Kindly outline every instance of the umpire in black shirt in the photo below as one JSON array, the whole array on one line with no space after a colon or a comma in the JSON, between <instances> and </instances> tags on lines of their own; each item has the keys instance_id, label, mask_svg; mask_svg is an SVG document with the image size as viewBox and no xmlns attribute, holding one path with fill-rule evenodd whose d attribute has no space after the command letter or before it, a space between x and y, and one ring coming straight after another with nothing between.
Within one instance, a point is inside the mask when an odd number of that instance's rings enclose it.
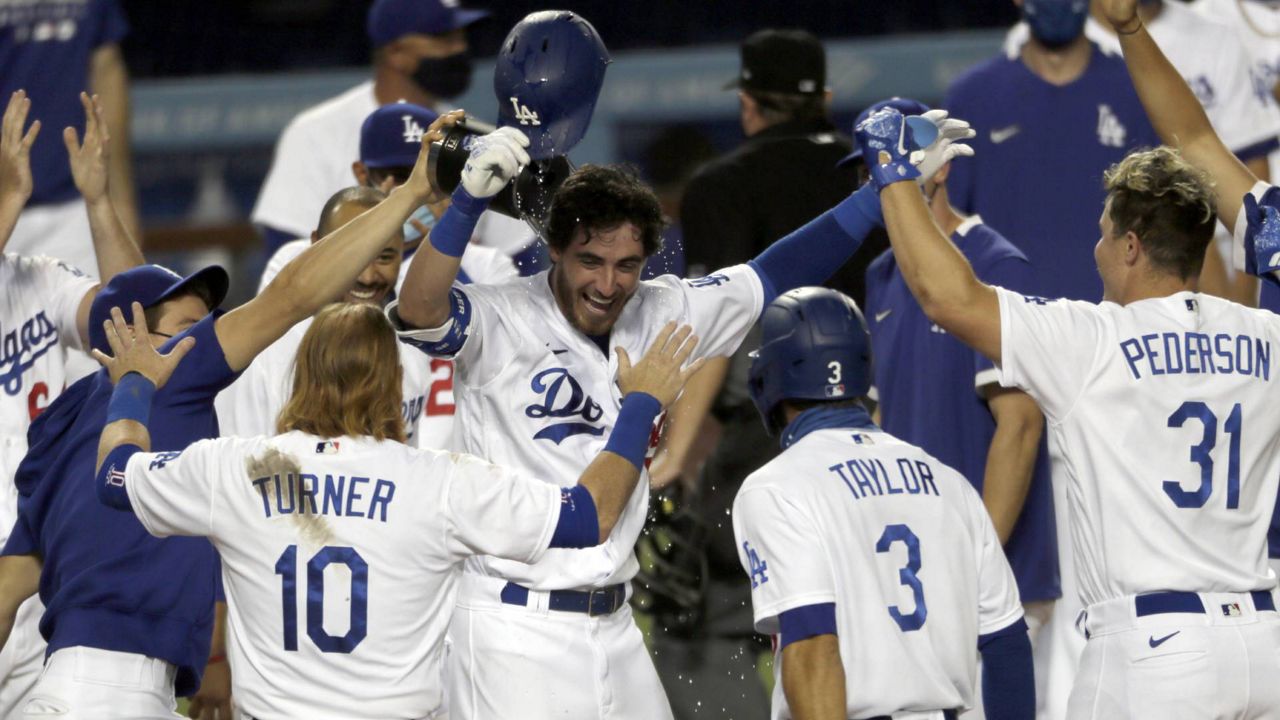
<instances>
[{"instance_id":1,"label":"umpire in black shirt","mask_svg":"<svg viewBox=\"0 0 1280 720\"><path fill-rule=\"evenodd\" d=\"M720 439L691 490L684 493L683 502L702 522L692 523L680 513L668 528L649 528L659 536L697 528L696 540L674 543L665 562L645 571L656 594L668 588L685 611L662 613L676 602L655 598L654 662L663 680L677 720L697 718L763 719L769 717L769 702L754 665L766 643L753 632L749 583L738 561L729 511L743 479L778 453L778 440L768 437L747 393L747 352L759 346L758 326L733 358L709 364L691 382L670 417L665 444L670 457L659 457L652 469L654 486L674 480L690 463L687 457L708 410L721 425ZM740 75L725 88L738 90L741 123L747 139L738 149L703 166L691 179L683 197L680 216L690 277L749 260L774 242L840 202L855 189L855 169L836 165L853 147L829 120L824 48L813 34L799 30L762 30L742 43ZM827 284L863 302L865 267L885 248L884 235L878 232ZM661 525L664 502L654 503ZM693 559L688 551L695 547L706 554ZM675 587L692 579L697 588ZM663 492L670 494L682 484L674 483Z\"/></svg>"}]
</instances>

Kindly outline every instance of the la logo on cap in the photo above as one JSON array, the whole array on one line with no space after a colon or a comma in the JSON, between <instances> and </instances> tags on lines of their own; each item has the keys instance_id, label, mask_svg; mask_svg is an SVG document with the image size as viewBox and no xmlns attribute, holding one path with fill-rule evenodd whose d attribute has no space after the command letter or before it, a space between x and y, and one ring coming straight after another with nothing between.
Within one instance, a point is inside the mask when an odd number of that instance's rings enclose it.
<instances>
[{"instance_id":1,"label":"la logo on cap","mask_svg":"<svg viewBox=\"0 0 1280 720\"><path fill-rule=\"evenodd\" d=\"M403 115L404 129L403 134L405 143L420 144L425 131L414 119L412 115Z\"/></svg>"}]
</instances>

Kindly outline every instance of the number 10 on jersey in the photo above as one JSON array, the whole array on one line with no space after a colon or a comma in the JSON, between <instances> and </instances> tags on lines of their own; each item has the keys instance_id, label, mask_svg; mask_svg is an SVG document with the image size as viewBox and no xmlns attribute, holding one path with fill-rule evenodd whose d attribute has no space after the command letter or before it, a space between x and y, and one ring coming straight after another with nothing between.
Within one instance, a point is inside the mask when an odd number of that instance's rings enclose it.
<instances>
[{"instance_id":1,"label":"number 10 on jersey","mask_svg":"<svg viewBox=\"0 0 1280 720\"><path fill-rule=\"evenodd\" d=\"M306 613L307 633L312 641L323 653L350 653L367 636L368 565L354 548L348 547L325 546L306 565ZM340 637L331 635L323 628L325 592L324 571L332 563L345 564L351 572L350 603L350 622L348 632ZM282 576L283 637L285 651L298 651L297 595L298 591L297 545L289 545L275 564L275 574Z\"/></svg>"}]
</instances>

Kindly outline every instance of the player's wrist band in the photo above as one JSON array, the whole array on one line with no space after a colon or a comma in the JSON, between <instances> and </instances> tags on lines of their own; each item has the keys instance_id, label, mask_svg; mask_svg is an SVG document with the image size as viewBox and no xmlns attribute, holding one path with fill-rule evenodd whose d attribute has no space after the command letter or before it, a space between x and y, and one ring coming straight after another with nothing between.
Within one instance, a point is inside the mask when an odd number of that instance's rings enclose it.
<instances>
[{"instance_id":1,"label":"player's wrist band","mask_svg":"<svg viewBox=\"0 0 1280 720\"><path fill-rule=\"evenodd\" d=\"M661 404L654 396L641 392L631 392L624 399L615 426L606 443L605 450L620 455L639 469L642 469L652 430L653 422L661 410Z\"/></svg>"},{"instance_id":2,"label":"player's wrist band","mask_svg":"<svg viewBox=\"0 0 1280 720\"><path fill-rule=\"evenodd\" d=\"M452 203L430 232L429 239L433 247L441 253L453 257L462 257L480 216L489 204L489 198L474 198L460 184L452 194Z\"/></svg>"},{"instance_id":3,"label":"player's wrist band","mask_svg":"<svg viewBox=\"0 0 1280 720\"><path fill-rule=\"evenodd\" d=\"M919 170L906 159L902 158L885 164L873 164L870 168L870 174L877 189L881 190L891 184L906 181L913 181L920 176Z\"/></svg>"},{"instance_id":4,"label":"player's wrist band","mask_svg":"<svg viewBox=\"0 0 1280 720\"><path fill-rule=\"evenodd\" d=\"M107 418L108 423L120 420L133 420L145 426L148 423L153 396L156 390L155 384L137 372L131 371L123 376L116 385L109 400Z\"/></svg>"}]
</instances>

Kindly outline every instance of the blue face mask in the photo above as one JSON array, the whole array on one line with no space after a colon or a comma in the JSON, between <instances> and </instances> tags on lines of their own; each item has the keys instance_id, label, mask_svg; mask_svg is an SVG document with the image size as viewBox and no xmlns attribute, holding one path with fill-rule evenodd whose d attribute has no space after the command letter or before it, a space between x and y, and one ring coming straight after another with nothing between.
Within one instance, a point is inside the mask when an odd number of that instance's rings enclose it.
<instances>
[{"instance_id":1,"label":"blue face mask","mask_svg":"<svg viewBox=\"0 0 1280 720\"><path fill-rule=\"evenodd\" d=\"M404 224L403 228L404 240L406 244L414 243L424 237L423 233L419 231L412 221L416 220L429 231L436 224L436 219L427 206L423 205L416 210Z\"/></svg>"},{"instance_id":2,"label":"blue face mask","mask_svg":"<svg viewBox=\"0 0 1280 720\"><path fill-rule=\"evenodd\" d=\"M1030 29L1031 35L1041 44L1051 49L1061 48L1069 44L1082 35L1089 10L1089 0L1024 0L1022 14Z\"/></svg>"}]
</instances>

